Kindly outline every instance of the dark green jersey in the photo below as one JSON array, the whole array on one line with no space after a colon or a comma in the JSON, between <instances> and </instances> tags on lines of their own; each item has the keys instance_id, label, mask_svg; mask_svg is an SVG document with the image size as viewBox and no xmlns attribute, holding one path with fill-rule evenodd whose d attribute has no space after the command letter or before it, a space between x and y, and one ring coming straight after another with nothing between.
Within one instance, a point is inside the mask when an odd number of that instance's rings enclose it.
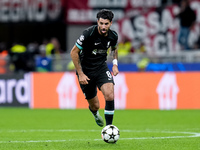
<instances>
[{"instance_id":1,"label":"dark green jersey","mask_svg":"<svg viewBox=\"0 0 200 150\"><path fill-rule=\"evenodd\" d=\"M99 34L98 30L97 25L93 25L95 26L92 26L83 31L83 34L78 38L76 42L76 46L81 50L79 54L81 65L84 73L89 73L96 72L103 64L104 66L107 59L107 50L108 50L110 46L116 46L117 44L118 36L116 32L110 29L107 36L103 36Z\"/></svg>"}]
</instances>

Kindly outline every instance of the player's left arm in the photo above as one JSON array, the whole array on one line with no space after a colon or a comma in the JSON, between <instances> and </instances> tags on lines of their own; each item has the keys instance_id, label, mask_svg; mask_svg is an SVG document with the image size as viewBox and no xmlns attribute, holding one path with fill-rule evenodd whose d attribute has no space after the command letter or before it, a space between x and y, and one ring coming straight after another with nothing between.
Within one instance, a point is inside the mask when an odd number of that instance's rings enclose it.
<instances>
[{"instance_id":1,"label":"player's left arm","mask_svg":"<svg viewBox=\"0 0 200 150\"><path fill-rule=\"evenodd\" d=\"M118 66L118 55L117 46L111 46L111 51L113 59L113 68L112 66L113 75L115 76L119 73Z\"/></svg>"}]
</instances>

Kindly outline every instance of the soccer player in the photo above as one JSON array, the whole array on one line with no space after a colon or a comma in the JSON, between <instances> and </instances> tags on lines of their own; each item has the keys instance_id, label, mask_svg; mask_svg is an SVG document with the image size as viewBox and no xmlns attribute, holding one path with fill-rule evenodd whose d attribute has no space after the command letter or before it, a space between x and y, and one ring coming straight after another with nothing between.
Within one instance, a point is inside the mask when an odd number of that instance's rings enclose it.
<instances>
[{"instance_id":1,"label":"soccer player","mask_svg":"<svg viewBox=\"0 0 200 150\"><path fill-rule=\"evenodd\" d=\"M97 25L92 26L83 31L82 35L80 35L71 51L71 57L75 67L80 86L89 104L89 108L93 115L97 124L100 126L104 126L104 122L98 111L100 107L99 100L97 96L97 87L103 93L105 100L105 107L104 114L106 122L106 125L112 124L114 112L114 82L113 77L106 63L107 57L107 51L111 46L111 52L113 56L113 68L112 66L113 75L115 76L119 73L118 66L118 61L117 44L118 36L116 32L110 29L114 15L111 10L103 9L97 13Z\"/></svg>"}]
</instances>

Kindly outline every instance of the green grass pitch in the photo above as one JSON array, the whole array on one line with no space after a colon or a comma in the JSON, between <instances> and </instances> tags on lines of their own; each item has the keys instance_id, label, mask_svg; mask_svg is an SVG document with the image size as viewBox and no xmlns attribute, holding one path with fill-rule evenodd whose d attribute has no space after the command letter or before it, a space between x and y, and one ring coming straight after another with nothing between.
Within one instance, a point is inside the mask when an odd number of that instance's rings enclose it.
<instances>
[{"instance_id":1,"label":"green grass pitch","mask_svg":"<svg viewBox=\"0 0 200 150\"><path fill-rule=\"evenodd\" d=\"M119 128L120 132L120 140L115 144L109 144L104 142L101 138L101 127L97 126L91 113L86 109L67 110L51 109L39 109L17 108L0 108L0 149L3 150L87 150L98 150L96 149L103 150L196 150L200 149L200 110L172 110L168 111L154 110L115 110L115 112L113 124ZM100 110L100 113L103 117L103 110Z\"/></svg>"}]
</instances>

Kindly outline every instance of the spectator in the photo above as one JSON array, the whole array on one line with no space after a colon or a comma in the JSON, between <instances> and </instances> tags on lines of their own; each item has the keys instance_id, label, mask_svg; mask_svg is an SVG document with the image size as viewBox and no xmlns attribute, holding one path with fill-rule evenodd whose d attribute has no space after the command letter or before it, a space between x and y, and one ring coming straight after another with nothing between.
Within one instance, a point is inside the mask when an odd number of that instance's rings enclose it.
<instances>
[{"instance_id":1,"label":"spectator","mask_svg":"<svg viewBox=\"0 0 200 150\"><path fill-rule=\"evenodd\" d=\"M56 51L53 53L57 54L61 54L64 52L61 50L60 43L57 38L53 37L52 39L51 37L51 43L52 43L54 47L54 51Z\"/></svg>"},{"instance_id":2,"label":"spectator","mask_svg":"<svg viewBox=\"0 0 200 150\"><path fill-rule=\"evenodd\" d=\"M150 61L149 58L145 57L143 58L139 61L138 61L136 65L137 65L138 71L142 72L146 71L146 69Z\"/></svg>"},{"instance_id":3,"label":"spectator","mask_svg":"<svg viewBox=\"0 0 200 150\"><path fill-rule=\"evenodd\" d=\"M42 46L41 44L39 48L40 56L39 54L36 58L36 71L41 72L45 72L52 71L52 62L51 58L46 55L46 46L44 43Z\"/></svg>"},{"instance_id":4,"label":"spectator","mask_svg":"<svg viewBox=\"0 0 200 150\"><path fill-rule=\"evenodd\" d=\"M142 40L144 39L139 38L135 38L133 43L134 51L135 54L141 54L140 57L140 58L136 64L138 69L138 71L142 72L146 71L146 69L150 61L151 60L147 57L147 53L144 41Z\"/></svg>"},{"instance_id":5,"label":"spectator","mask_svg":"<svg viewBox=\"0 0 200 150\"><path fill-rule=\"evenodd\" d=\"M49 56L53 54L55 54L55 52L54 45L50 42L48 43L47 43L45 48L46 52L46 55Z\"/></svg>"},{"instance_id":6,"label":"spectator","mask_svg":"<svg viewBox=\"0 0 200 150\"><path fill-rule=\"evenodd\" d=\"M51 38L50 42L46 44L46 52L47 56L50 55L55 54L59 54L63 53L63 52L60 47L60 44L57 38L53 37L54 38Z\"/></svg>"},{"instance_id":7,"label":"spectator","mask_svg":"<svg viewBox=\"0 0 200 150\"><path fill-rule=\"evenodd\" d=\"M131 51L132 53L132 46L131 42L128 38L124 37L120 43L118 45L118 56L121 57L126 56L130 54Z\"/></svg>"},{"instance_id":8,"label":"spectator","mask_svg":"<svg viewBox=\"0 0 200 150\"><path fill-rule=\"evenodd\" d=\"M134 53L146 54L144 53L146 53L146 49L144 41L140 38L135 38L133 42Z\"/></svg>"},{"instance_id":9,"label":"spectator","mask_svg":"<svg viewBox=\"0 0 200 150\"><path fill-rule=\"evenodd\" d=\"M189 0L182 0L181 2L180 13L175 17L178 17L180 20L180 29L178 37L178 40L181 46L184 50L189 50L190 48L188 44L188 39L190 32L193 27L196 20L196 16L195 11L191 9L190 5Z\"/></svg>"},{"instance_id":10,"label":"spectator","mask_svg":"<svg viewBox=\"0 0 200 150\"><path fill-rule=\"evenodd\" d=\"M19 72L23 72L27 71L26 63L27 61L27 57L25 57L26 49L26 48L23 44L17 43L16 43L11 47L10 51L9 56L10 54L10 67L11 71Z\"/></svg>"},{"instance_id":11,"label":"spectator","mask_svg":"<svg viewBox=\"0 0 200 150\"><path fill-rule=\"evenodd\" d=\"M8 55L8 51L6 49L6 44L4 42L0 42L0 74L3 74L7 72L7 71L6 67L7 63L6 59Z\"/></svg>"},{"instance_id":12,"label":"spectator","mask_svg":"<svg viewBox=\"0 0 200 150\"><path fill-rule=\"evenodd\" d=\"M39 54L39 47L37 42L32 42L28 44L27 47L27 51L32 54L35 55Z\"/></svg>"},{"instance_id":13,"label":"spectator","mask_svg":"<svg viewBox=\"0 0 200 150\"><path fill-rule=\"evenodd\" d=\"M73 63L73 61L70 61L67 65L67 70L70 71L75 71L75 67Z\"/></svg>"},{"instance_id":14,"label":"spectator","mask_svg":"<svg viewBox=\"0 0 200 150\"><path fill-rule=\"evenodd\" d=\"M27 47L26 58L27 56L27 67L29 71L35 71L35 56L39 54L39 50L38 43L36 42L32 42L28 44Z\"/></svg>"}]
</instances>

